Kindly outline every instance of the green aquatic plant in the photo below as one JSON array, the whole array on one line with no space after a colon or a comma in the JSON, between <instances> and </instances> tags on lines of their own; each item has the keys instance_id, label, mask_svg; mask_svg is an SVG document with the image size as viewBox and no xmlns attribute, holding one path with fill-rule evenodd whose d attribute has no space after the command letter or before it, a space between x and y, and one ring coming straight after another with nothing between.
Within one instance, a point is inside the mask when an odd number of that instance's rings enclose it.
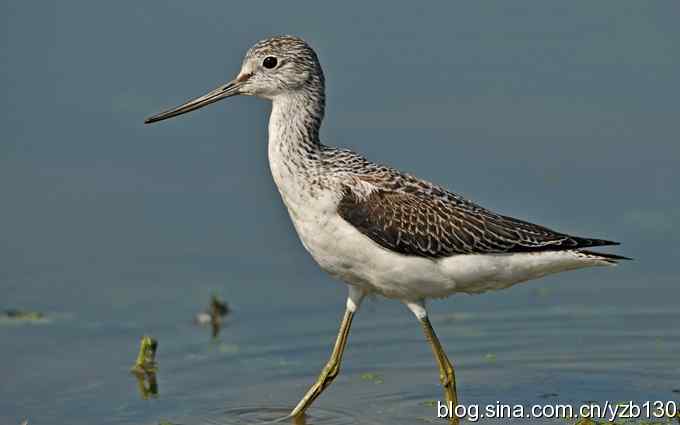
<instances>
[{"instance_id":1,"label":"green aquatic plant","mask_svg":"<svg viewBox=\"0 0 680 425\"><path fill-rule=\"evenodd\" d=\"M152 373L157 371L157 365L155 358L158 346L158 341L149 336L142 336L140 344L140 349L134 365L131 369L132 372L139 373Z\"/></svg>"},{"instance_id":2,"label":"green aquatic plant","mask_svg":"<svg viewBox=\"0 0 680 425\"><path fill-rule=\"evenodd\" d=\"M156 376L157 366L155 359L158 346L158 342L153 338L149 336L142 336L140 344L140 349L134 365L131 369L132 374L136 377L140 396L144 399L154 398L158 396L158 385Z\"/></svg>"}]
</instances>

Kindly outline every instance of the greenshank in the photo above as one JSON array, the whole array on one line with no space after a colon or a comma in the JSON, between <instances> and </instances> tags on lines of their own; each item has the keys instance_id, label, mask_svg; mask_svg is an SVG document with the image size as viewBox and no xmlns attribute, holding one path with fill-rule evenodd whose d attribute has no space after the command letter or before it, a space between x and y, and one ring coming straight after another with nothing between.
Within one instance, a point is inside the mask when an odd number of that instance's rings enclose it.
<instances>
[{"instance_id":1,"label":"greenshank","mask_svg":"<svg viewBox=\"0 0 680 425\"><path fill-rule=\"evenodd\" d=\"M277 36L260 41L247 51L240 70L235 79L202 96L149 118L144 122L152 123L192 111L225 98L237 95L257 96L273 102L268 128L268 157L273 178L302 243L323 270L349 286L346 308L331 356L318 378L290 413L292 418L302 414L338 374L353 318L366 294L377 294L403 302L417 317L432 348L447 401L458 405L454 369L429 321L425 301L430 298L443 298L455 293L479 293L496 290L553 273L595 266L610 266L627 257L591 251L592 247L618 244L608 240L571 236L545 227L495 213L441 187L392 168L374 163L351 151L323 145L318 137L325 111L325 79L316 53L304 40L293 36Z\"/></svg>"}]
</instances>

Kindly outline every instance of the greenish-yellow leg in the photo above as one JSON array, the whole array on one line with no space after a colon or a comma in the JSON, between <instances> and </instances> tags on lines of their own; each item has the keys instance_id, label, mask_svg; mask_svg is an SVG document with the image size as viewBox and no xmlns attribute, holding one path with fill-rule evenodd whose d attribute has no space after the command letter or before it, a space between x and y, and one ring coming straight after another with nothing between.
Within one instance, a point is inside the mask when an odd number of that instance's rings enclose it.
<instances>
[{"instance_id":1,"label":"greenish-yellow leg","mask_svg":"<svg viewBox=\"0 0 680 425\"><path fill-rule=\"evenodd\" d=\"M349 308L345 312L333 350L329 360L322 370L316 381L309 389L297 405L292 411L289 417L297 417L304 414L305 411L332 381L339 374L342 357L347 341L353 316L354 314Z\"/></svg>"},{"instance_id":2,"label":"greenish-yellow leg","mask_svg":"<svg viewBox=\"0 0 680 425\"><path fill-rule=\"evenodd\" d=\"M455 375L453 366L446 355L435 333L427 316L420 319L419 318L427 339L431 346L440 371L440 381L444 388L444 392L447 402L451 402L453 409L458 405L457 397ZM458 425L459 419L453 414L450 424Z\"/></svg>"}]
</instances>

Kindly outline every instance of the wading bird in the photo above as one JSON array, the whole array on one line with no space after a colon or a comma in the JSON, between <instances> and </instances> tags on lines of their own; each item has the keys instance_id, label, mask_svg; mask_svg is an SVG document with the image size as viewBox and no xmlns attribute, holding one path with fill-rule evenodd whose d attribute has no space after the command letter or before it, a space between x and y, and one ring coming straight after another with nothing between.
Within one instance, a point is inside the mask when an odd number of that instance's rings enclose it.
<instances>
[{"instance_id":1,"label":"wading bird","mask_svg":"<svg viewBox=\"0 0 680 425\"><path fill-rule=\"evenodd\" d=\"M417 317L433 350L447 401L457 404L454 369L441 346L428 318L425 299L445 297L457 292L476 293L506 288L517 283L559 272L594 266L611 265L626 257L586 250L591 247L618 244L612 241L572 236L490 211L439 186L391 168L376 164L351 151L323 145L318 138L325 108L325 80L317 55L304 40L292 36L277 36L260 41L247 51L240 71L235 79L202 96L149 118L144 122L152 123L192 111L225 98L237 95L255 96L272 101L272 109L268 127L268 155L272 176L303 245L324 271L346 283L349 289L345 312L331 356L315 382L292 411L290 417L299 417L338 374L353 317L367 293L402 301Z\"/></svg>"}]
</instances>

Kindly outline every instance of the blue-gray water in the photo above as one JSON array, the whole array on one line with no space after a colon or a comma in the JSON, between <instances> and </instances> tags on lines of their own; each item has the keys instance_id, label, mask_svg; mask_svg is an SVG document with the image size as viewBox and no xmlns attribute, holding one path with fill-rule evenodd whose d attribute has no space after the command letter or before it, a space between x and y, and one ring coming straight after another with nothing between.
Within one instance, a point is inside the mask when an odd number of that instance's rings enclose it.
<instances>
[{"instance_id":1,"label":"blue-gray water","mask_svg":"<svg viewBox=\"0 0 680 425\"><path fill-rule=\"evenodd\" d=\"M267 102L248 98L231 99L190 115L149 127L141 119L233 78L245 50L259 38L283 32L303 36L317 49L328 79L328 111L322 135L326 143L347 147L446 186L490 208L571 233L623 241L616 252L637 258L616 268L578 271L480 296L458 296L432 303L433 323L457 368L459 395L463 403L523 403L678 399L680 386L680 277L676 268L680 257L680 145L678 141L680 42L678 2L482 2L441 5L347 3L105 2L3 2L0 6L5 35L0 44L0 260L0 310L16 308L46 312L46 323L24 324L0 320L0 423L12 425L28 417L30 424L154 424L164 419L177 423L245 423L290 409L315 377L328 355L344 305L344 287L320 272L299 243L269 175L266 154ZM414 318L398 303L378 299L368 302L356 318L340 377L313 406L309 423L427 423L437 413L428 403L441 397L435 363ZM129 369L143 333L159 339L158 399L142 400ZM190 321L216 291L234 308L217 342Z\"/></svg>"}]
</instances>

